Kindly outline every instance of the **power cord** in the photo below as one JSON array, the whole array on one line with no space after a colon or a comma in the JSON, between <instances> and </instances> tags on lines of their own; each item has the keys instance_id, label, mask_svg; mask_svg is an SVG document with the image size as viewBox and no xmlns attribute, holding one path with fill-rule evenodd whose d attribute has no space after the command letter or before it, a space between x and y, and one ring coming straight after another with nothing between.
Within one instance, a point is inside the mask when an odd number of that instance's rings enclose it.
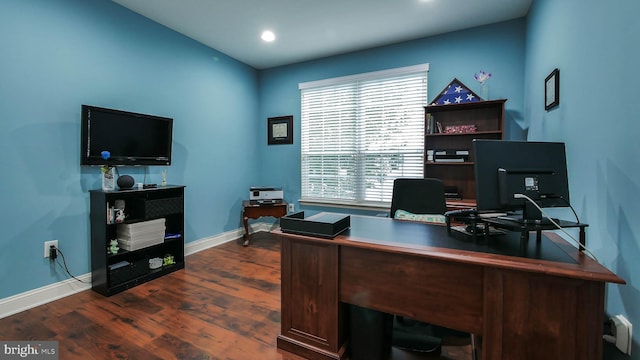
<instances>
[{"instance_id":1,"label":"power cord","mask_svg":"<svg viewBox=\"0 0 640 360\"><path fill-rule=\"evenodd\" d=\"M534 205L540 211L542 215L546 218L555 226L561 231L569 237L577 245L579 249L583 249L586 253L596 261L598 261L596 256L584 245L583 245L554 220L546 214L542 208L533 200L529 197L523 194L514 194L514 198L521 199L525 199ZM578 217L574 210L574 214L576 215L576 220Z\"/></svg>"},{"instance_id":2,"label":"power cord","mask_svg":"<svg viewBox=\"0 0 640 360\"><path fill-rule=\"evenodd\" d=\"M560 199L571 209L576 219L576 222L580 222L579 218L576 212L572 206L569 202L568 200L561 196L556 197Z\"/></svg>"},{"instance_id":3,"label":"power cord","mask_svg":"<svg viewBox=\"0 0 640 360\"><path fill-rule=\"evenodd\" d=\"M52 245L50 249L50 257L53 262L55 260L58 265L63 268L68 275L79 282L87 284L90 284L90 282L84 281L71 274L67 266L66 259L63 252L57 247ZM59 253L63 259L63 263L61 264L58 259L57 254L58 253Z\"/></svg>"}]
</instances>

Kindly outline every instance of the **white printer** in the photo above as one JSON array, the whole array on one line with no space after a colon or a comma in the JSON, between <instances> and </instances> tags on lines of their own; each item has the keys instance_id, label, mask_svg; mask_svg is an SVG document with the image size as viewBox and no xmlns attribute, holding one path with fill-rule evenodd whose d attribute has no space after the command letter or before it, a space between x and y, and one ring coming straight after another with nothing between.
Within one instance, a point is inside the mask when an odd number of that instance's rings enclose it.
<instances>
[{"instance_id":1,"label":"white printer","mask_svg":"<svg viewBox=\"0 0 640 360\"><path fill-rule=\"evenodd\" d=\"M250 203L254 205L271 204L275 204L282 203L284 197L282 188L270 187L251 187L249 193L249 197Z\"/></svg>"}]
</instances>

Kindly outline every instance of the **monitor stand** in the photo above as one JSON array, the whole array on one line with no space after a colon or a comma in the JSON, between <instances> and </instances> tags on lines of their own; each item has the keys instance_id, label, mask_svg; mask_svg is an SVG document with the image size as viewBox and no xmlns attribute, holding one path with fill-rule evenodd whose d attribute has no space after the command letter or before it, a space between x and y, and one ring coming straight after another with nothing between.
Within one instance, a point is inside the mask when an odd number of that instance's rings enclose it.
<instances>
[{"instance_id":1,"label":"monitor stand","mask_svg":"<svg viewBox=\"0 0 640 360\"><path fill-rule=\"evenodd\" d=\"M583 251L586 244L586 239L585 228L590 225L575 222L556 219L543 218L539 209L535 206L531 205L536 211L531 212L531 208L525 208L521 215L510 215L484 219L483 220L497 228L507 230L520 232L520 246L524 249L529 238L529 232L536 231L536 242L540 243L542 236L542 231L547 230L558 230L558 225L562 228L576 227L580 229L580 245L579 250ZM554 224L551 220L555 222Z\"/></svg>"},{"instance_id":2,"label":"monitor stand","mask_svg":"<svg viewBox=\"0 0 640 360\"><path fill-rule=\"evenodd\" d=\"M517 223L521 225L530 225L534 226L541 225L553 225L552 220L557 223L557 219L551 219L542 215L542 212L534 205L528 202L527 201L524 205L521 216L520 214L507 215L499 217L499 219L512 221Z\"/></svg>"}]
</instances>

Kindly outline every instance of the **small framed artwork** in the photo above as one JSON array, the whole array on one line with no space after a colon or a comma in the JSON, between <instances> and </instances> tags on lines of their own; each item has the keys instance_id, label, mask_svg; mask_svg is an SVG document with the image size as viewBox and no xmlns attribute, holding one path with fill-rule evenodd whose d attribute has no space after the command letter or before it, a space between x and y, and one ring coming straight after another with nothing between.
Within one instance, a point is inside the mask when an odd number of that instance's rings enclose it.
<instances>
[{"instance_id":1,"label":"small framed artwork","mask_svg":"<svg viewBox=\"0 0 640 360\"><path fill-rule=\"evenodd\" d=\"M559 105L559 70L556 68L546 77L545 82L545 110L549 110L555 106Z\"/></svg>"},{"instance_id":2,"label":"small framed artwork","mask_svg":"<svg viewBox=\"0 0 640 360\"><path fill-rule=\"evenodd\" d=\"M268 145L287 144L293 144L293 116L289 115L290 116L271 117L267 119L268 127L267 135L268 137Z\"/></svg>"}]
</instances>

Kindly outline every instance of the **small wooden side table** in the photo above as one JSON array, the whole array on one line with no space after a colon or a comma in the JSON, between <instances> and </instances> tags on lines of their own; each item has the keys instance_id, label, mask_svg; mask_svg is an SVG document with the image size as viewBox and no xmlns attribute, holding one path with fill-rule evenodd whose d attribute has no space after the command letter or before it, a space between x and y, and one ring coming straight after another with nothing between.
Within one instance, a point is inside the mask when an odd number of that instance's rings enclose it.
<instances>
[{"instance_id":1,"label":"small wooden side table","mask_svg":"<svg viewBox=\"0 0 640 360\"><path fill-rule=\"evenodd\" d=\"M243 221L245 232L243 246L248 246L250 237L248 226L248 219L257 219L264 216L271 216L277 218L287 215L287 203L283 201L282 203L272 204L252 204L247 200L242 201L243 211Z\"/></svg>"}]
</instances>

